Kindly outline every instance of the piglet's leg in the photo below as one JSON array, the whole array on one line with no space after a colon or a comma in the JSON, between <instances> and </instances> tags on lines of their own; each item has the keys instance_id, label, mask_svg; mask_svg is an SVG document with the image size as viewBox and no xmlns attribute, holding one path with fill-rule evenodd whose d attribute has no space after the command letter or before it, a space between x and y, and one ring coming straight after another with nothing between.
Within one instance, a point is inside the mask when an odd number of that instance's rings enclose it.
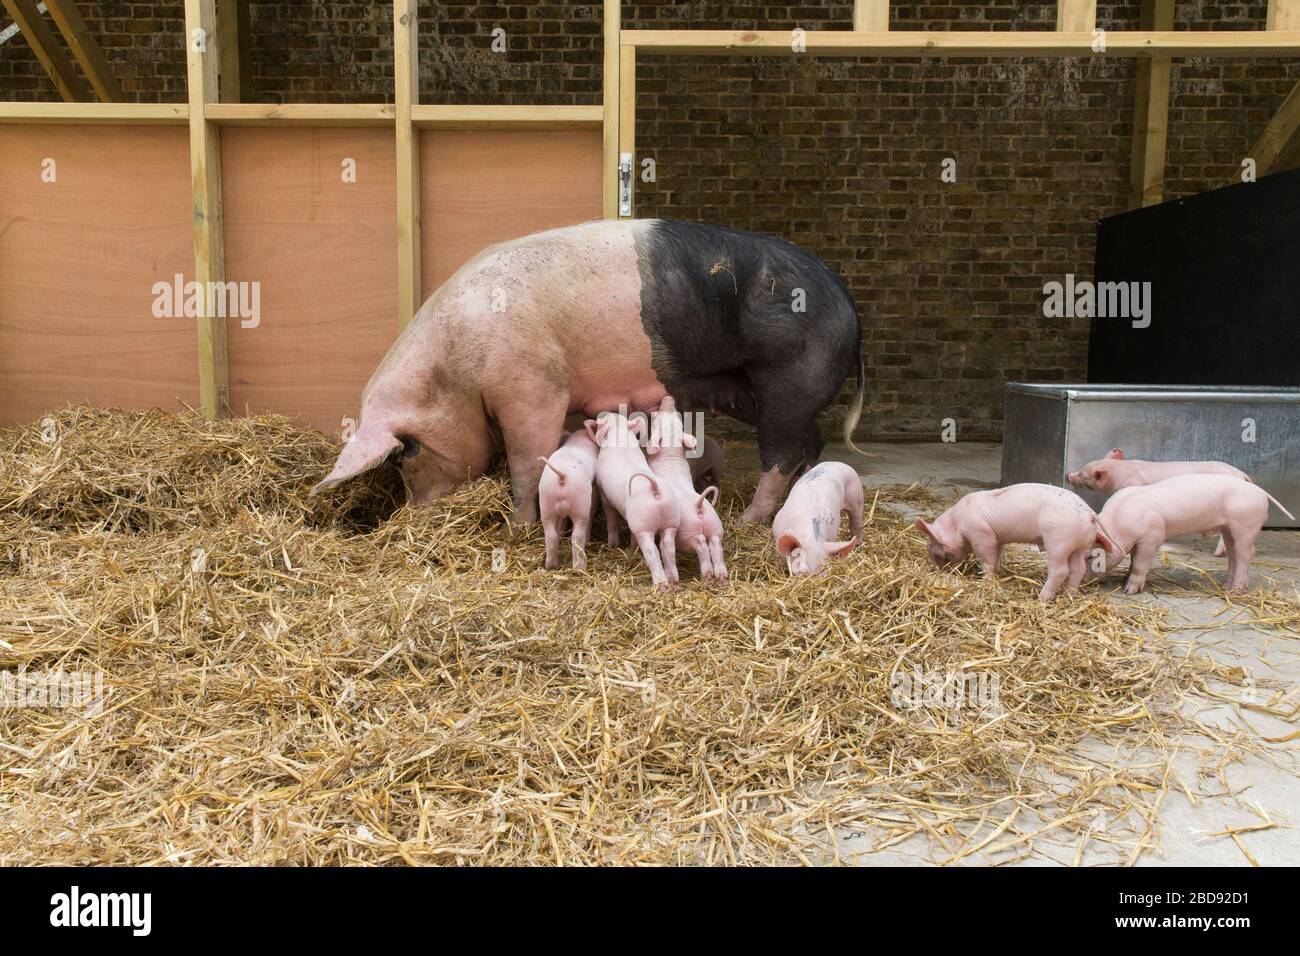
<instances>
[{"instance_id":1,"label":"piglet's leg","mask_svg":"<svg viewBox=\"0 0 1300 956\"><path fill-rule=\"evenodd\" d=\"M659 547L665 572L671 584L676 585L680 579L676 565L676 549L675 545L677 530L676 528L666 529L661 533Z\"/></svg>"},{"instance_id":2,"label":"piglet's leg","mask_svg":"<svg viewBox=\"0 0 1300 956\"><path fill-rule=\"evenodd\" d=\"M648 531L634 534L645 561L651 573L653 585L659 590L664 591L670 590L671 586L662 564L659 551L656 546L653 533Z\"/></svg>"},{"instance_id":3,"label":"piglet's leg","mask_svg":"<svg viewBox=\"0 0 1300 956\"><path fill-rule=\"evenodd\" d=\"M988 578L995 578L1000 561L1001 545L992 529L981 529L971 534L969 539L970 547L981 567L983 574Z\"/></svg>"},{"instance_id":4,"label":"piglet's leg","mask_svg":"<svg viewBox=\"0 0 1300 956\"><path fill-rule=\"evenodd\" d=\"M725 582L728 578L729 574L725 565L723 553L721 536L715 536L709 539L709 549L711 554L714 579L720 582Z\"/></svg>"},{"instance_id":5,"label":"piglet's leg","mask_svg":"<svg viewBox=\"0 0 1300 956\"><path fill-rule=\"evenodd\" d=\"M585 570L587 566L585 550L588 540L590 523L588 518L582 517L574 517L571 538L572 565L575 570Z\"/></svg>"},{"instance_id":6,"label":"piglet's leg","mask_svg":"<svg viewBox=\"0 0 1300 956\"><path fill-rule=\"evenodd\" d=\"M1255 540L1257 532L1251 529L1233 531L1231 535L1230 553L1232 560L1227 585L1229 589L1247 590L1249 583L1249 567L1255 552Z\"/></svg>"},{"instance_id":7,"label":"piglet's leg","mask_svg":"<svg viewBox=\"0 0 1300 956\"><path fill-rule=\"evenodd\" d=\"M1069 552L1059 548L1047 548L1048 570L1047 577L1039 595L1039 600L1045 602L1050 601L1056 597L1069 578L1071 557Z\"/></svg>"},{"instance_id":8,"label":"piglet's leg","mask_svg":"<svg viewBox=\"0 0 1300 956\"><path fill-rule=\"evenodd\" d=\"M620 548L619 513L609 497L602 495L601 500L607 531L607 546L612 549Z\"/></svg>"},{"instance_id":9,"label":"piglet's leg","mask_svg":"<svg viewBox=\"0 0 1300 956\"><path fill-rule=\"evenodd\" d=\"M860 479L854 479L846 489L845 507L849 514L849 528L851 536L862 542L864 501L863 487Z\"/></svg>"},{"instance_id":10,"label":"piglet's leg","mask_svg":"<svg viewBox=\"0 0 1300 956\"><path fill-rule=\"evenodd\" d=\"M560 526L561 519L553 515L542 519L545 541L545 567L548 571L558 567L559 544L561 535Z\"/></svg>"},{"instance_id":11,"label":"piglet's leg","mask_svg":"<svg viewBox=\"0 0 1300 956\"><path fill-rule=\"evenodd\" d=\"M1148 574L1158 552L1159 542L1139 541L1132 552L1129 575L1126 583L1125 592L1130 595L1139 593L1145 588Z\"/></svg>"},{"instance_id":12,"label":"piglet's leg","mask_svg":"<svg viewBox=\"0 0 1300 956\"><path fill-rule=\"evenodd\" d=\"M1066 591L1073 591L1080 586L1087 570L1088 548L1084 547L1069 556L1069 574L1066 584Z\"/></svg>"},{"instance_id":13,"label":"piglet's leg","mask_svg":"<svg viewBox=\"0 0 1300 956\"><path fill-rule=\"evenodd\" d=\"M695 553L699 562L701 580L713 580L714 572L708 542L701 533L690 540L690 546Z\"/></svg>"}]
</instances>

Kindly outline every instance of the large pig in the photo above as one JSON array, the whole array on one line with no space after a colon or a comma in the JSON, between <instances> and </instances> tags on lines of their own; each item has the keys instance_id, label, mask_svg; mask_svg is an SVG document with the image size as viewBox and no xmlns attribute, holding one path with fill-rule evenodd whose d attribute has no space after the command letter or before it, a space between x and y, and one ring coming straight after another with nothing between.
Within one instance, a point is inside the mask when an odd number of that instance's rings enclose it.
<instances>
[{"instance_id":1,"label":"large pig","mask_svg":"<svg viewBox=\"0 0 1300 956\"><path fill-rule=\"evenodd\" d=\"M1254 542L1267 517L1270 498L1259 486L1229 475L1190 474L1172 477L1149 485L1134 485L1117 491L1106 503L1099 518L1119 548L1107 554L1107 570L1116 566L1125 554L1132 554L1125 591L1132 595L1144 589L1147 576L1161 545L1167 538L1181 535L1221 533L1228 553L1227 588L1246 590L1249 582L1249 565L1255 551Z\"/></svg>"},{"instance_id":2,"label":"large pig","mask_svg":"<svg viewBox=\"0 0 1300 956\"><path fill-rule=\"evenodd\" d=\"M544 232L491 247L469 261L428 299L377 368L363 393L359 428L315 493L395 460L411 501L424 504L489 468L499 443L505 446L518 520L535 521L541 457L558 447L566 414L619 410L650 412L670 390L685 408L718 411L756 426L763 474L745 518L755 521L768 518L790 478L804 461L815 461L823 445L815 416L834 398L848 373L857 367L857 395L843 428L850 445L865 393L859 329L853 298L833 270L810 254L781 239L712 226L663 220L600 221Z\"/></svg>"},{"instance_id":3,"label":"large pig","mask_svg":"<svg viewBox=\"0 0 1300 956\"><path fill-rule=\"evenodd\" d=\"M915 525L927 535L930 555L940 567L956 566L973 552L987 577L995 578L1003 545L1011 543L1035 543L1047 556L1048 574L1039 594L1040 601L1050 601L1063 589L1074 590L1084 577L1088 552L1097 545L1120 558L1113 542L1090 507L1075 493L1049 484L1021 483L998 489L967 494L931 524L918 517Z\"/></svg>"}]
</instances>

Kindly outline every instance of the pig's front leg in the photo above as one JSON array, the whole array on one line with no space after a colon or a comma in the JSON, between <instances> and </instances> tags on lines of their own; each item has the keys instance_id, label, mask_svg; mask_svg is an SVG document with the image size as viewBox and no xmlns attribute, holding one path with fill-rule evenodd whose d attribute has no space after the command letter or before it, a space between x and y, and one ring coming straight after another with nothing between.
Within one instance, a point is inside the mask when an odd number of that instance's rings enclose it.
<instances>
[{"instance_id":1,"label":"pig's front leg","mask_svg":"<svg viewBox=\"0 0 1300 956\"><path fill-rule=\"evenodd\" d=\"M1000 562L1001 546L996 534L991 528L982 528L971 534L968 540L970 548L980 565L985 578L994 579Z\"/></svg>"},{"instance_id":2,"label":"pig's front leg","mask_svg":"<svg viewBox=\"0 0 1300 956\"><path fill-rule=\"evenodd\" d=\"M776 465L761 474L752 502L742 515L742 521L748 523L758 523L767 521L777 507L793 473L783 475Z\"/></svg>"},{"instance_id":3,"label":"pig's front leg","mask_svg":"<svg viewBox=\"0 0 1300 956\"><path fill-rule=\"evenodd\" d=\"M568 400L567 395L551 396L545 404L532 405L521 400L515 402L498 414L498 421L504 437L515 509L513 518L518 525L529 525L538 521L538 488L543 465L541 459L550 456L561 443Z\"/></svg>"}]
</instances>

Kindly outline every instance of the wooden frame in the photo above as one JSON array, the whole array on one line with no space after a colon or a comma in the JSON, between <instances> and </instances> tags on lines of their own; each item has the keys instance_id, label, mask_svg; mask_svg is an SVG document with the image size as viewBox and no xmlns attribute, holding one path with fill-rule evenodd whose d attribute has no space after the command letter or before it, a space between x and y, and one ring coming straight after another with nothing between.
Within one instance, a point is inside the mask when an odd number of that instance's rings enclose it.
<instances>
[{"instance_id":1,"label":"wooden frame","mask_svg":"<svg viewBox=\"0 0 1300 956\"><path fill-rule=\"evenodd\" d=\"M1262 31L1172 31L1172 0L1147 0L1142 31L1105 31L1105 48L1095 52L1096 0L1058 0L1056 31L891 31L888 0L855 0L852 29L803 32L803 51L794 54L790 30L623 30L619 0L603 0L604 72L601 104L584 106L425 105L419 101L417 35L419 0L393 0L395 101L377 104L271 104L242 102L248 77L246 0L223 0L220 18L213 0L185 0L188 102L184 104L88 103L89 90L57 46L47 25L33 15L35 0L0 0L22 28L67 103L0 103L0 123L188 125L193 192L195 277L201 282L223 277L223 246L220 135L222 126L393 127L396 146L398 303L397 327L404 327L421 303L419 131L431 129L537 130L601 130L601 207L607 219L619 216L619 155L632 154L635 184L636 67L639 57L657 55L771 55L975 57L1062 57L1121 56L1139 58L1130 197L1134 206L1161 199L1170 60L1188 56L1300 56L1300 0L1269 0L1268 28ZM225 324L214 317L202 317L198 326L200 397L206 415L228 414ZM1300 83L1261 136L1253 153L1263 171L1300 159ZM70 0L59 0L50 9L101 98L112 98L116 86ZM201 53L191 45L194 30L205 30L207 49ZM227 90L218 90L223 73Z\"/></svg>"}]
</instances>

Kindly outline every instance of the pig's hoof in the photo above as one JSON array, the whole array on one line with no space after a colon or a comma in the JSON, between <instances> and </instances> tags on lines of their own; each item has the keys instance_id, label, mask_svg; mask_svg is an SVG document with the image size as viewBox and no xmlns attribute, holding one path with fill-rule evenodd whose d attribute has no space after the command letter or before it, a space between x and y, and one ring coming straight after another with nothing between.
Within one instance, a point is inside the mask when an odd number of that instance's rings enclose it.
<instances>
[{"instance_id":1,"label":"pig's hoof","mask_svg":"<svg viewBox=\"0 0 1300 956\"><path fill-rule=\"evenodd\" d=\"M1134 595L1140 593L1144 587L1144 583L1136 584L1130 582L1125 585L1125 593L1128 595Z\"/></svg>"}]
</instances>

